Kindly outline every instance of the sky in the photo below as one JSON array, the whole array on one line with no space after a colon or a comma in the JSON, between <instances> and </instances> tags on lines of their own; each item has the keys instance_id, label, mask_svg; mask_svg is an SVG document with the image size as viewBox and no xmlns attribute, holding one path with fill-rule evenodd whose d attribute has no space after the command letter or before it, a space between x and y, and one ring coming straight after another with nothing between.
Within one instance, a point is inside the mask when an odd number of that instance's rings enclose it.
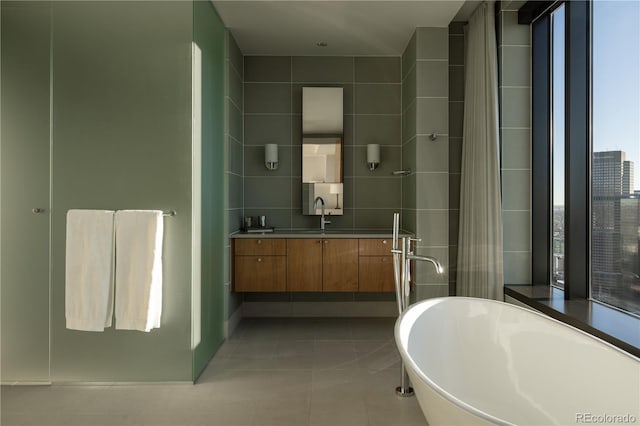
<instances>
[{"instance_id":1,"label":"sky","mask_svg":"<svg viewBox=\"0 0 640 426\"><path fill-rule=\"evenodd\" d=\"M593 83L592 93L593 99L593 151L626 151L626 159L634 162L635 172L635 189L640 191L640 1L595 0L593 4L593 22L592 61ZM554 13L553 61L561 66L553 69L553 96L563 102L564 85L563 74L564 60L563 39L557 35L564 32L564 11L559 8ZM564 190L563 178L558 179L563 173L564 156L562 151L565 147L560 144L554 144L554 205L563 204ZM553 140L563 140L564 129L563 108L554 107L553 119L554 123Z\"/></svg>"}]
</instances>

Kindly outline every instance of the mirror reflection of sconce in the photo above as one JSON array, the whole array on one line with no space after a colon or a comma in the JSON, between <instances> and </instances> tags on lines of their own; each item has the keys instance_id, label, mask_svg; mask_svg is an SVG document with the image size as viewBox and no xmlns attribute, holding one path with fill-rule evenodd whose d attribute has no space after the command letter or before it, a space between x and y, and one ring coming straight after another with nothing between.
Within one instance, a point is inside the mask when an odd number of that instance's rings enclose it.
<instances>
[{"instance_id":1,"label":"mirror reflection of sconce","mask_svg":"<svg viewBox=\"0 0 640 426\"><path fill-rule=\"evenodd\" d=\"M380 144L367 144L367 163L370 171L374 171L379 165L380 161Z\"/></svg>"},{"instance_id":2,"label":"mirror reflection of sconce","mask_svg":"<svg viewBox=\"0 0 640 426\"><path fill-rule=\"evenodd\" d=\"M339 198L341 193L342 193L342 184L330 184L330 190L329 192L336 195L336 209L341 209L339 202Z\"/></svg>"},{"instance_id":3,"label":"mirror reflection of sconce","mask_svg":"<svg viewBox=\"0 0 640 426\"><path fill-rule=\"evenodd\" d=\"M265 165L268 170L277 170L278 166L278 144L265 144Z\"/></svg>"}]
</instances>

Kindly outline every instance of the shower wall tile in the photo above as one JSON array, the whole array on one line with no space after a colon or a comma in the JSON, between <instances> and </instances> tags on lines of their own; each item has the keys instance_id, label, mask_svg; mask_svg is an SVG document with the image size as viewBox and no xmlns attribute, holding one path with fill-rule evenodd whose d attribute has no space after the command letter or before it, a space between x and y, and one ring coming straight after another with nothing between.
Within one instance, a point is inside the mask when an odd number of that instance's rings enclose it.
<instances>
[{"instance_id":1,"label":"shower wall tile","mask_svg":"<svg viewBox=\"0 0 640 426\"><path fill-rule=\"evenodd\" d=\"M267 143L276 143L280 145L292 145L292 116L287 114L245 114L244 119L244 141L246 146L255 145L263 145Z\"/></svg>"},{"instance_id":2,"label":"shower wall tile","mask_svg":"<svg viewBox=\"0 0 640 426\"><path fill-rule=\"evenodd\" d=\"M464 79L464 74L465 70L464 66L456 66L449 66L449 73L451 81L449 87L449 101L464 101L464 90L465 86Z\"/></svg>"},{"instance_id":3,"label":"shower wall tile","mask_svg":"<svg viewBox=\"0 0 640 426\"><path fill-rule=\"evenodd\" d=\"M250 177L246 176L244 180L245 184L245 209L270 208L291 208L291 195L290 193L291 177Z\"/></svg>"},{"instance_id":4,"label":"shower wall tile","mask_svg":"<svg viewBox=\"0 0 640 426\"><path fill-rule=\"evenodd\" d=\"M291 80L291 58L287 56L247 56L244 63L245 73L244 77L246 82L284 82L289 83Z\"/></svg>"},{"instance_id":5,"label":"shower wall tile","mask_svg":"<svg viewBox=\"0 0 640 426\"><path fill-rule=\"evenodd\" d=\"M415 67L417 50L416 52L417 35L417 31L414 31L405 48L401 59L402 63L402 79L404 80L411 69Z\"/></svg>"},{"instance_id":6,"label":"shower wall tile","mask_svg":"<svg viewBox=\"0 0 640 426\"><path fill-rule=\"evenodd\" d=\"M502 165L504 169L531 169L531 133L529 129L501 129L502 139Z\"/></svg>"},{"instance_id":7,"label":"shower wall tile","mask_svg":"<svg viewBox=\"0 0 640 426\"><path fill-rule=\"evenodd\" d=\"M531 49L527 46L502 46L499 51L503 55L502 72L502 77L501 86L506 86L529 87L530 83L531 55Z\"/></svg>"},{"instance_id":8,"label":"shower wall tile","mask_svg":"<svg viewBox=\"0 0 640 426\"><path fill-rule=\"evenodd\" d=\"M449 138L446 136L439 136L434 142L427 136L418 136L416 139L416 157L420 159L414 170L417 172L443 172L445 173L449 171L449 163L450 147Z\"/></svg>"},{"instance_id":9,"label":"shower wall tile","mask_svg":"<svg viewBox=\"0 0 640 426\"><path fill-rule=\"evenodd\" d=\"M416 285L415 290L415 297L417 301L440 297L445 297L449 295L449 285L441 284L436 285Z\"/></svg>"},{"instance_id":10,"label":"shower wall tile","mask_svg":"<svg viewBox=\"0 0 640 426\"><path fill-rule=\"evenodd\" d=\"M503 182L502 187L502 205L504 210L516 210L529 211L531 207L531 174L530 170L502 170L502 177ZM522 188L528 188L528 191L523 191Z\"/></svg>"},{"instance_id":11,"label":"shower wall tile","mask_svg":"<svg viewBox=\"0 0 640 426\"><path fill-rule=\"evenodd\" d=\"M393 222L393 214L401 211L400 208L391 208L389 209L356 209L355 212L354 223L356 228L365 229L383 229L389 232L391 231Z\"/></svg>"},{"instance_id":12,"label":"shower wall tile","mask_svg":"<svg viewBox=\"0 0 640 426\"><path fill-rule=\"evenodd\" d=\"M415 173L417 168L416 157L416 141L417 139L414 135L414 137L402 145L402 169L408 169Z\"/></svg>"},{"instance_id":13,"label":"shower wall tile","mask_svg":"<svg viewBox=\"0 0 640 426\"><path fill-rule=\"evenodd\" d=\"M498 49L499 57L501 129L500 134L502 167L504 278L506 284L531 284L531 255L530 251L531 231L531 168L530 91L531 55L529 26L517 24L517 8L512 5L503 5L497 16L498 26L501 30Z\"/></svg>"},{"instance_id":14,"label":"shower wall tile","mask_svg":"<svg viewBox=\"0 0 640 426\"><path fill-rule=\"evenodd\" d=\"M404 144L416 136L416 110L417 104L415 100L409 104L407 109L403 112L402 119L402 140Z\"/></svg>"},{"instance_id":15,"label":"shower wall tile","mask_svg":"<svg viewBox=\"0 0 640 426\"><path fill-rule=\"evenodd\" d=\"M416 185L417 193L417 209L426 209L449 210L449 174L446 172L435 172L433 173L417 173Z\"/></svg>"},{"instance_id":16,"label":"shower wall tile","mask_svg":"<svg viewBox=\"0 0 640 426\"><path fill-rule=\"evenodd\" d=\"M363 84L356 85L355 92L355 114L399 114L401 102L401 84Z\"/></svg>"},{"instance_id":17,"label":"shower wall tile","mask_svg":"<svg viewBox=\"0 0 640 426\"><path fill-rule=\"evenodd\" d=\"M452 66L459 65L464 66L465 61L464 54L464 34L455 35L450 33L449 38L449 65Z\"/></svg>"},{"instance_id":18,"label":"shower wall tile","mask_svg":"<svg viewBox=\"0 0 640 426\"><path fill-rule=\"evenodd\" d=\"M419 235L422 240L421 244L433 246L449 246L449 210L417 210L417 220Z\"/></svg>"},{"instance_id":19,"label":"shower wall tile","mask_svg":"<svg viewBox=\"0 0 640 426\"><path fill-rule=\"evenodd\" d=\"M500 13L502 21L502 28L501 41L502 45L509 45L530 46L530 25L518 25L518 11L502 11Z\"/></svg>"},{"instance_id":20,"label":"shower wall tile","mask_svg":"<svg viewBox=\"0 0 640 426\"><path fill-rule=\"evenodd\" d=\"M448 137L449 145L449 173L460 173L461 168L462 148L462 138L458 137Z\"/></svg>"},{"instance_id":21,"label":"shower wall tile","mask_svg":"<svg viewBox=\"0 0 640 426\"><path fill-rule=\"evenodd\" d=\"M463 138L463 126L464 106L464 102L455 102L449 101L449 136Z\"/></svg>"},{"instance_id":22,"label":"shower wall tile","mask_svg":"<svg viewBox=\"0 0 640 426\"><path fill-rule=\"evenodd\" d=\"M401 62L399 57L355 57L355 81L361 83L396 83L400 81L400 68Z\"/></svg>"},{"instance_id":23,"label":"shower wall tile","mask_svg":"<svg viewBox=\"0 0 640 426\"><path fill-rule=\"evenodd\" d=\"M505 232L504 245L504 251L531 251L531 224L530 211L513 211L505 210L503 213L503 224Z\"/></svg>"},{"instance_id":24,"label":"shower wall tile","mask_svg":"<svg viewBox=\"0 0 640 426\"><path fill-rule=\"evenodd\" d=\"M377 144L384 145L395 145L400 146L401 142L401 116L397 115L369 116L367 115L354 115L355 123L355 127L358 131L355 135L355 145Z\"/></svg>"},{"instance_id":25,"label":"shower wall tile","mask_svg":"<svg viewBox=\"0 0 640 426\"><path fill-rule=\"evenodd\" d=\"M226 139L228 145L229 159L229 167L225 170L238 175L243 175L243 144L232 138L228 135Z\"/></svg>"},{"instance_id":26,"label":"shower wall tile","mask_svg":"<svg viewBox=\"0 0 640 426\"><path fill-rule=\"evenodd\" d=\"M416 29L417 36L416 51L416 60L441 60L448 61L448 48L449 32L448 28L422 27Z\"/></svg>"},{"instance_id":27,"label":"shower wall tile","mask_svg":"<svg viewBox=\"0 0 640 426\"><path fill-rule=\"evenodd\" d=\"M406 75L402 82L402 112L404 113L415 101L417 94L417 68L415 62L409 71L408 70Z\"/></svg>"},{"instance_id":28,"label":"shower wall tile","mask_svg":"<svg viewBox=\"0 0 640 426\"><path fill-rule=\"evenodd\" d=\"M448 98L417 98L416 130L417 134L422 134L422 135L434 133L448 133Z\"/></svg>"},{"instance_id":29,"label":"shower wall tile","mask_svg":"<svg viewBox=\"0 0 640 426\"><path fill-rule=\"evenodd\" d=\"M234 66L229 62L227 62L227 68L226 72L229 79L228 83L225 87L226 96L242 111L243 105L243 87L242 76Z\"/></svg>"},{"instance_id":30,"label":"shower wall tile","mask_svg":"<svg viewBox=\"0 0 640 426\"><path fill-rule=\"evenodd\" d=\"M232 137L238 141L242 141L243 138L242 112L228 97L226 101L227 107L227 116L228 121L227 126L227 133Z\"/></svg>"},{"instance_id":31,"label":"shower wall tile","mask_svg":"<svg viewBox=\"0 0 640 426\"><path fill-rule=\"evenodd\" d=\"M401 229L407 232L415 233L417 228L416 225L416 210L403 207L401 215Z\"/></svg>"},{"instance_id":32,"label":"shower wall tile","mask_svg":"<svg viewBox=\"0 0 640 426\"><path fill-rule=\"evenodd\" d=\"M348 57L307 56L305 56L307 57L292 57L292 81L295 82L327 83L354 82L354 57Z\"/></svg>"},{"instance_id":33,"label":"shower wall tile","mask_svg":"<svg viewBox=\"0 0 640 426\"><path fill-rule=\"evenodd\" d=\"M503 260L504 264L504 282L511 284L531 284L531 252L515 252L505 251Z\"/></svg>"},{"instance_id":34,"label":"shower wall tile","mask_svg":"<svg viewBox=\"0 0 640 426\"><path fill-rule=\"evenodd\" d=\"M291 85L287 83L249 83L245 82L244 89L245 104L244 102L245 113L291 113Z\"/></svg>"},{"instance_id":35,"label":"shower wall tile","mask_svg":"<svg viewBox=\"0 0 640 426\"><path fill-rule=\"evenodd\" d=\"M448 75L449 69L448 62L444 61L421 61L416 64L416 73L417 89L416 93L417 97L447 97L449 84L448 83L449 76Z\"/></svg>"},{"instance_id":36,"label":"shower wall tile","mask_svg":"<svg viewBox=\"0 0 640 426\"><path fill-rule=\"evenodd\" d=\"M401 205L401 183L400 179L396 177L382 178L363 178L359 177L355 179L355 186L354 190L355 198L355 208L361 210L381 208L399 208Z\"/></svg>"},{"instance_id":37,"label":"shower wall tile","mask_svg":"<svg viewBox=\"0 0 640 426\"><path fill-rule=\"evenodd\" d=\"M520 87L516 88L512 87L502 87L500 90L502 102L501 113L501 124L503 128L530 128L530 88L526 87L524 88Z\"/></svg>"},{"instance_id":38,"label":"shower wall tile","mask_svg":"<svg viewBox=\"0 0 640 426\"><path fill-rule=\"evenodd\" d=\"M416 176L418 176L414 173L412 174L401 178L402 182L402 205L403 209L408 208L406 209L416 210ZM415 212L414 217L415 219Z\"/></svg>"}]
</instances>

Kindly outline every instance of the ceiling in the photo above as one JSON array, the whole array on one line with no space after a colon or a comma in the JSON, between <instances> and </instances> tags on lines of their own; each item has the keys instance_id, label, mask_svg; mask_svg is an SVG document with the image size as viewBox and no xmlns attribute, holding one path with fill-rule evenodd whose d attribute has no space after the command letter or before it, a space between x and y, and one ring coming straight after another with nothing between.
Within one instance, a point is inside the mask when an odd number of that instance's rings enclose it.
<instances>
[{"instance_id":1,"label":"ceiling","mask_svg":"<svg viewBox=\"0 0 640 426\"><path fill-rule=\"evenodd\" d=\"M447 27L452 20L466 17L458 15L465 0L423 1L369 1L363 0L315 1L311 0L297 1L257 1L235 0L218 1L211 0L227 27L232 33L244 55L271 55L294 56L319 55L358 56L397 56L401 55L416 27ZM317 47L318 42L325 42L327 47Z\"/></svg>"}]
</instances>

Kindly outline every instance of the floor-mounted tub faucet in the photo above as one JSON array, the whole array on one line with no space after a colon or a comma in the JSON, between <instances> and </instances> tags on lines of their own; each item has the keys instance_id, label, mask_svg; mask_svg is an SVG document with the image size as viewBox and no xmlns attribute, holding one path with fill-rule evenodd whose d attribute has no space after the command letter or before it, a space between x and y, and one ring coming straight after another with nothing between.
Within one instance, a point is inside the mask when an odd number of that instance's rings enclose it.
<instances>
[{"instance_id":1,"label":"floor-mounted tub faucet","mask_svg":"<svg viewBox=\"0 0 640 426\"><path fill-rule=\"evenodd\" d=\"M321 204L321 213L320 228L323 233L325 230L325 225L327 224L331 224L331 221L327 220L325 220L325 203L323 198L319 196L315 198L314 203L314 210L317 209L318 200Z\"/></svg>"}]
</instances>

